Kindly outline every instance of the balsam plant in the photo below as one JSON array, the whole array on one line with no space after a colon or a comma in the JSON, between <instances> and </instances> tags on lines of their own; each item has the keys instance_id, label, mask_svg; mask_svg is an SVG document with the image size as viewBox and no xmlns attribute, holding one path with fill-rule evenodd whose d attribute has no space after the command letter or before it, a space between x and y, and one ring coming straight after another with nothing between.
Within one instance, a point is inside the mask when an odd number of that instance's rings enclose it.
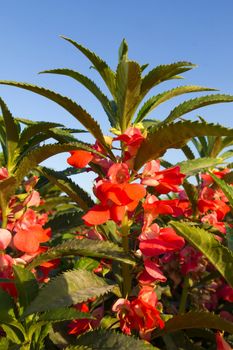
<instances>
[{"instance_id":1,"label":"balsam plant","mask_svg":"<svg viewBox=\"0 0 233 350\"><path fill-rule=\"evenodd\" d=\"M194 122L184 119L183 115L210 104L233 101L233 96L214 93L185 101L174 108L164 120L147 118L160 104L183 94L215 90L199 86L179 86L146 99L147 94L161 83L182 78L181 74L193 68L194 64L184 61L158 66L146 73L148 66L129 60L127 43L124 39L119 50L119 61L115 72L93 52L70 39L63 37L90 60L91 64L100 75L108 89L107 96L90 78L68 68L48 70L42 73L66 75L79 82L99 100L108 118L112 135L105 136L96 120L80 105L66 97L44 88L24 83L4 81L0 83L17 87L37 93L57 103L75 117L85 130L67 128L60 124L47 122L35 122L14 118L4 102L0 99L2 114L0 121L1 162L0 181L1 228L0 233L0 283L1 329L0 348L29 350L50 349L162 349L216 349L230 349L221 332L225 332L228 342L232 342L233 326L232 307L233 295L232 214L233 198L231 165L226 163L231 156L233 129L207 123L201 118ZM90 171L96 173L94 188L95 200L69 177L75 174ZM72 166L60 172L44 167L41 162L61 152L71 152L67 162ZM189 160L171 165L166 159L166 151L172 148L181 149ZM75 134L88 131L95 138L95 144L89 144L77 139ZM191 141L199 154L196 159Z\"/></svg>"}]
</instances>

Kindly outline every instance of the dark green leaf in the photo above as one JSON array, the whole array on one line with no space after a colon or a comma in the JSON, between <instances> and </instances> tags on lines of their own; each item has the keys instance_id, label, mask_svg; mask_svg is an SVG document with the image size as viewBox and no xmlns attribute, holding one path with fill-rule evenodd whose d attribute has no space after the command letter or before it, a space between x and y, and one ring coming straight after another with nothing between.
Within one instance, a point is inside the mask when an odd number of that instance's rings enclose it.
<instances>
[{"instance_id":1,"label":"dark green leaf","mask_svg":"<svg viewBox=\"0 0 233 350\"><path fill-rule=\"evenodd\" d=\"M76 309L72 307L70 308L59 308L45 312L46 313L41 314L38 320L39 322L43 321L48 322L61 322L61 321L77 319L94 318L88 313L84 313L76 310Z\"/></svg>"},{"instance_id":2,"label":"dark green leaf","mask_svg":"<svg viewBox=\"0 0 233 350\"><path fill-rule=\"evenodd\" d=\"M34 313L52 310L63 307L67 307L73 305L83 302L93 297L98 297L103 295L113 290L116 286L108 283L102 278L98 277L94 274L85 270L71 270L73 271L68 271L50 280L40 291L36 297L25 311L24 316Z\"/></svg>"},{"instance_id":3,"label":"dark green leaf","mask_svg":"<svg viewBox=\"0 0 233 350\"><path fill-rule=\"evenodd\" d=\"M233 277L232 273L233 265L233 255L231 251L226 247L221 244L212 234L205 230L195 227L193 227L186 223L171 221L169 224L175 229L177 233L187 240L190 244L200 251L213 265L233 288Z\"/></svg>"},{"instance_id":4,"label":"dark green leaf","mask_svg":"<svg viewBox=\"0 0 233 350\"><path fill-rule=\"evenodd\" d=\"M69 195L70 198L77 203L78 203L81 208L85 211L86 211L95 204L94 203L93 201L86 191L85 191L71 180L64 175L51 169L49 169L45 167L40 167L39 170L43 175L49 179L49 181L56 185L64 192Z\"/></svg>"},{"instance_id":5,"label":"dark green leaf","mask_svg":"<svg viewBox=\"0 0 233 350\"><path fill-rule=\"evenodd\" d=\"M20 136L19 145L19 147L23 147L25 143L27 143L30 139L32 137L40 133L45 132L50 129L55 127L62 126L61 124L49 122L38 122L31 125L30 125L23 130Z\"/></svg>"},{"instance_id":6,"label":"dark green leaf","mask_svg":"<svg viewBox=\"0 0 233 350\"><path fill-rule=\"evenodd\" d=\"M17 289L20 306L24 308L27 307L36 296L38 292L39 288L38 283L33 273L32 273L27 269L20 266L14 265L13 264L13 268L14 274L16 287Z\"/></svg>"},{"instance_id":7,"label":"dark green leaf","mask_svg":"<svg viewBox=\"0 0 233 350\"><path fill-rule=\"evenodd\" d=\"M0 311L1 309L0 316L0 324L5 322L7 323L13 321L14 309L15 306L13 298L6 292L1 288L0 289Z\"/></svg>"},{"instance_id":8,"label":"dark green leaf","mask_svg":"<svg viewBox=\"0 0 233 350\"><path fill-rule=\"evenodd\" d=\"M47 89L25 83L21 83L9 81L0 81L0 84L10 85L24 89L34 92L51 100L55 102L61 106L73 115L86 129L90 131L90 132L103 146L107 151L110 148L106 144L102 132L98 123L79 105L73 101L66 97Z\"/></svg>"},{"instance_id":9,"label":"dark green leaf","mask_svg":"<svg viewBox=\"0 0 233 350\"><path fill-rule=\"evenodd\" d=\"M123 249L117 245L108 241L102 241L87 239L78 240L76 239L72 239L50 249L46 252L36 257L28 266L30 269L41 264L43 262L62 257L67 256L76 256L78 255L92 257L105 258L123 262L127 264L134 265L135 263L131 257L125 253Z\"/></svg>"},{"instance_id":10,"label":"dark green leaf","mask_svg":"<svg viewBox=\"0 0 233 350\"><path fill-rule=\"evenodd\" d=\"M170 148L182 148L187 142L191 138L197 136L211 135L216 136L227 136L233 135L233 129L229 129L221 126L217 124L217 125L205 123L185 121L174 123L165 125L158 127L153 131L148 133L146 140L142 144L137 154L135 162L135 169L138 170L145 163L153 159L156 159L160 157Z\"/></svg>"},{"instance_id":11,"label":"dark green leaf","mask_svg":"<svg viewBox=\"0 0 233 350\"><path fill-rule=\"evenodd\" d=\"M93 52L74 41L64 36L60 36L69 42L73 45L80 51L89 59L101 76L109 89L112 95L115 96L115 74L109 67L106 62L105 62Z\"/></svg>"},{"instance_id":12,"label":"dark green leaf","mask_svg":"<svg viewBox=\"0 0 233 350\"><path fill-rule=\"evenodd\" d=\"M89 90L99 101L102 105L105 111L109 118L111 125L115 127L116 123L114 112L113 112L111 104L106 95L104 95L100 89L92 80L78 72L68 69L54 69L52 70L47 70L40 73L47 73L58 74L68 76L74 79L79 82Z\"/></svg>"},{"instance_id":13,"label":"dark green leaf","mask_svg":"<svg viewBox=\"0 0 233 350\"><path fill-rule=\"evenodd\" d=\"M183 115L192 111L199 108L213 104L215 104L225 102L233 102L233 96L229 95L215 94L217 95L212 95L204 96L186 101L177 106L176 108L172 110L168 117L163 121L163 124L170 123L172 122Z\"/></svg>"},{"instance_id":14,"label":"dark green leaf","mask_svg":"<svg viewBox=\"0 0 233 350\"><path fill-rule=\"evenodd\" d=\"M66 212L58 212L53 219L49 220L46 226L46 227L50 227L53 233L53 234L60 233L72 230L76 232L78 227L83 224L82 215L83 217L83 212L81 212L76 209L77 210L73 210Z\"/></svg>"},{"instance_id":15,"label":"dark green leaf","mask_svg":"<svg viewBox=\"0 0 233 350\"><path fill-rule=\"evenodd\" d=\"M142 79L141 92L141 96L144 97L150 89L162 82L168 80L172 78L176 78L177 74L179 74L189 70L196 66L192 64L193 63L182 61L166 65L162 65L158 66L153 69Z\"/></svg>"},{"instance_id":16,"label":"dark green leaf","mask_svg":"<svg viewBox=\"0 0 233 350\"><path fill-rule=\"evenodd\" d=\"M17 149L18 145L19 137L19 132L17 124L9 110L6 105L4 101L0 98L0 104L2 111L5 126L7 142L7 157L8 171L11 171L14 165L14 161L18 153Z\"/></svg>"},{"instance_id":17,"label":"dark green leaf","mask_svg":"<svg viewBox=\"0 0 233 350\"><path fill-rule=\"evenodd\" d=\"M191 312L179 315L177 315L170 319L165 323L165 328L162 330L155 330L153 337L157 337L167 333L175 332L180 330L196 328L206 328L220 330L228 332L233 334L233 324L230 322L224 319L219 316L209 312L199 311L201 312L195 312L191 311Z\"/></svg>"},{"instance_id":18,"label":"dark green leaf","mask_svg":"<svg viewBox=\"0 0 233 350\"><path fill-rule=\"evenodd\" d=\"M210 88L198 86L180 86L157 95L152 97L147 101L144 104L138 113L136 120L135 118L135 123L141 122L146 116L154 110L157 106L166 101L172 98L183 94L196 92L207 91L211 91L216 90Z\"/></svg>"},{"instance_id":19,"label":"dark green leaf","mask_svg":"<svg viewBox=\"0 0 233 350\"><path fill-rule=\"evenodd\" d=\"M117 333L114 331L99 329L100 330L95 330L91 332L86 333L78 338L77 343L81 345L90 347L90 349L95 350L103 349L126 350L154 350L158 349L147 342L138 339L132 336L127 336L121 333Z\"/></svg>"},{"instance_id":20,"label":"dark green leaf","mask_svg":"<svg viewBox=\"0 0 233 350\"><path fill-rule=\"evenodd\" d=\"M223 160L220 158L210 158L204 157L206 158L199 158L181 162L176 164L180 166L180 171L185 174L189 176L201 172L205 169L211 168L223 163Z\"/></svg>"},{"instance_id":21,"label":"dark green leaf","mask_svg":"<svg viewBox=\"0 0 233 350\"><path fill-rule=\"evenodd\" d=\"M70 150L81 149L86 150L93 153L96 153L96 151L91 148L90 145L84 143L78 142L74 142L76 143L70 143L58 144L60 143L52 144L48 144L40 147L33 150L25 157L23 159L18 166L15 172L15 175L19 184L20 183L24 177L29 171L33 169L40 163L50 157L60 153L67 152L72 151ZM102 156L102 154L97 152L97 153Z\"/></svg>"},{"instance_id":22,"label":"dark green leaf","mask_svg":"<svg viewBox=\"0 0 233 350\"><path fill-rule=\"evenodd\" d=\"M131 61L120 61L120 62L117 68L116 80L116 84L117 110L117 114L122 133L127 127L128 127L133 117L135 111L140 101L141 74L141 70L139 64L135 62Z\"/></svg>"}]
</instances>

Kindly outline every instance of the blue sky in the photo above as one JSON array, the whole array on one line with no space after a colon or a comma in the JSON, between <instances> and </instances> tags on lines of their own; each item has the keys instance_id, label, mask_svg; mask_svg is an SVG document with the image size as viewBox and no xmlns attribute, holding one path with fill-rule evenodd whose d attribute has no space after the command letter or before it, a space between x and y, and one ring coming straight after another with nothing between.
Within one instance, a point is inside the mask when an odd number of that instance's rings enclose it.
<instances>
[{"instance_id":1,"label":"blue sky","mask_svg":"<svg viewBox=\"0 0 233 350\"><path fill-rule=\"evenodd\" d=\"M159 64L169 63L180 60L186 60L196 63L199 67L183 75L186 80L163 84L159 89L165 89L183 84L196 84L217 88L223 93L233 94L233 0L197 0L193 1L175 0L119 0L115 1L99 0L42 0L38 1L24 0L8 0L1 3L0 14L0 79L24 81L50 88L72 98L87 109L100 123L106 133L109 128L101 107L95 99L77 83L68 78L49 75L36 75L41 70L62 67L75 69L95 80L103 87L94 70L89 69L90 63L77 50L58 36L63 34L90 48L106 60L112 68L116 67L118 46L125 37L129 45L129 57L142 63L149 63L151 68ZM59 121L70 127L79 127L75 119L58 106L51 102L29 92L11 87L0 86L0 96L4 98L14 115L37 120ZM199 114L211 122L219 122L227 126L232 126L233 104L220 104L192 112L190 116L195 119ZM164 118L172 107L185 99L178 99L161 107L156 114L150 116L156 118ZM65 156L51 162L56 169L65 167Z\"/></svg>"}]
</instances>

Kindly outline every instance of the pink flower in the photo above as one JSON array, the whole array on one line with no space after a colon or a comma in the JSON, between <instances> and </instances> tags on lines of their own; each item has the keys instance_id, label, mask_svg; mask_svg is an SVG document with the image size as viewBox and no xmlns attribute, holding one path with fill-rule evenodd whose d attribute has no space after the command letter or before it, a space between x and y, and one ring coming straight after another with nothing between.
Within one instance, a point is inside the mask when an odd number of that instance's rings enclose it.
<instances>
[{"instance_id":1,"label":"pink flower","mask_svg":"<svg viewBox=\"0 0 233 350\"><path fill-rule=\"evenodd\" d=\"M0 180L3 180L9 177L9 174L7 169L3 167L1 168L0 169Z\"/></svg>"},{"instance_id":2,"label":"pink flower","mask_svg":"<svg viewBox=\"0 0 233 350\"><path fill-rule=\"evenodd\" d=\"M5 229L0 229L0 250L5 250L8 246L10 243L12 239L12 235L11 232Z\"/></svg>"}]
</instances>

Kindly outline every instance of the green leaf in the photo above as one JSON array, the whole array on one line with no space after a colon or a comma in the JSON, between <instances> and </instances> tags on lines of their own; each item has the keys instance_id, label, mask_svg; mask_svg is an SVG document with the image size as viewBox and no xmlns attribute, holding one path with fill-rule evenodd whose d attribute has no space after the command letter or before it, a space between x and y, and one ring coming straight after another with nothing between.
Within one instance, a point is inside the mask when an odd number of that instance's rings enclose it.
<instances>
[{"instance_id":1,"label":"green leaf","mask_svg":"<svg viewBox=\"0 0 233 350\"><path fill-rule=\"evenodd\" d=\"M186 145L182 147L182 150L186 157L191 160L191 159L195 159L195 156L193 152L189 146L187 145Z\"/></svg>"},{"instance_id":2,"label":"green leaf","mask_svg":"<svg viewBox=\"0 0 233 350\"><path fill-rule=\"evenodd\" d=\"M123 249L117 245L111 242L107 241L102 241L87 239L78 240L76 239L72 239L54 247L50 249L45 253L41 254L35 258L28 266L29 270L39 265L43 262L62 257L67 256L76 256L78 255L92 257L105 258L118 261L123 262L127 264L134 265L135 263L129 255L125 253Z\"/></svg>"},{"instance_id":3,"label":"green leaf","mask_svg":"<svg viewBox=\"0 0 233 350\"><path fill-rule=\"evenodd\" d=\"M97 98L102 105L105 111L109 118L109 120L112 126L116 125L115 115L110 102L106 95L104 95L102 91L100 89L92 80L76 71L74 71L70 69L55 69L51 70L47 70L40 73L47 73L63 75L70 77L81 83L84 86Z\"/></svg>"},{"instance_id":4,"label":"green leaf","mask_svg":"<svg viewBox=\"0 0 233 350\"><path fill-rule=\"evenodd\" d=\"M223 180L219 179L217 176L212 173L209 172L210 175L218 186L219 186L229 201L230 204L233 209L233 187L228 184Z\"/></svg>"},{"instance_id":5,"label":"green leaf","mask_svg":"<svg viewBox=\"0 0 233 350\"><path fill-rule=\"evenodd\" d=\"M7 163L8 171L12 171L11 170L14 165L14 161L18 153L17 148L18 148L19 134L19 130L17 124L4 101L0 98L0 104L2 111L5 126L7 142Z\"/></svg>"},{"instance_id":6,"label":"green leaf","mask_svg":"<svg viewBox=\"0 0 233 350\"><path fill-rule=\"evenodd\" d=\"M76 231L79 226L83 224L82 215L83 217L83 212L81 212L76 209L71 211L65 212L61 212L57 213L53 219L49 220L47 224L46 223L46 227L50 227L53 233L53 235L57 233L60 233L72 230Z\"/></svg>"},{"instance_id":7,"label":"green leaf","mask_svg":"<svg viewBox=\"0 0 233 350\"><path fill-rule=\"evenodd\" d=\"M116 81L116 90L117 110L117 114L122 133L127 127L128 127L133 117L135 111L140 101L141 76L141 69L139 64L133 61L120 61L120 62L117 68Z\"/></svg>"},{"instance_id":8,"label":"green leaf","mask_svg":"<svg viewBox=\"0 0 233 350\"><path fill-rule=\"evenodd\" d=\"M189 176L196 174L203 171L205 169L207 169L223 163L223 160L220 158L211 158L205 157L203 158L199 158L181 162L180 162L175 165L179 165L181 173L183 173Z\"/></svg>"},{"instance_id":9,"label":"green leaf","mask_svg":"<svg viewBox=\"0 0 233 350\"><path fill-rule=\"evenodd\" d=\"M172 110L169 115L163 122L163 124L170 123L172 122L183 115L192 111L199 108L213 104L215 104L225 102L233 102L233 96L229 95L217 94L216 95L212 95L204 96L186 101L182 103Z\"/></svg>"},{"instance_id":10,"label":"green leaf","mask_svg":"<svg viewBox=\"0 0 233 350\"><path fill-rule=\"evenodd\" d=\"M19 147L21 148L23 147L25 143L27 143L30 139L31 138L40 133L45 132L50 129L55 127L62 126L61 124L50 122L38 122L31 125L30 125L23 130L20 136L19 143Z\"/></svg>"},{"instance_id":11,"label":"green leaf","mask_svg":"<svg viewBox=\"0 0 233 350\"><path fill-rule=\"evenodd\" d=\"M9 348L9 342L7 338L3 337L1 337L0 342L0 350L8 350Z\"/></svg>"},{"instance_id":12,"label":"green leaf","mask_svg":"<svg viewBox=\"0 0 233 350\"><path fill-rule=\"evenodd\" d=\"M88 300L93 297L99 297L113 290L117 286L110 284L102 278L99 277L94 274L85 270L71 270L64 273L52 279L41 289L36 297L25 311L24 313L24 317L30 314L57 309L57 308L66 307L80 303Z\"/></svg>"},{"instance_id":13,"label":"green leaf","mask_svg":"<svg viewBox=\"0 0 233 350\"><path fill-rule=\"evenodd\" d=\"M197 122L184 121L180 122L168 124L158 127L153 131L148 133L146 140L142 144L137 154L135 161L135 170L138 170L145 163L153 159L156 159L162 156L168 149L173 148L182 148L187 142L191 138L198 136L210 135L217 136L227 136L233 135L233 129L229 129L221 126L217 124L210 124L202 122Z\"/></svg>"},{"instance_id":14,"label":"green leaf","mask_svg":"<svg viewBox=\"0 0 233 350\"><path fill-rule=\"evenodd\" d=\"M69 308L57 308L53 310L48 311L44 313L39 316L38 322L59 322L69 320L79 319L92 318L91 314L78 311L74 308L73 307Z\"/></svg>"},{"instance_id":15,"label":"green leaf","mask_svg":"<svg viewBox=\"0 0 233 350\"><path fill-rule=\"evenodd\" d=\"M65 350L92 350L92 348L87 346L77 345L72 345L67 347L66 346Z\"/></svg>"},{"instance_id":16,"label":"green leaf","mask_svg":"<svg viewBox=\"0 0 233 350\"><path fill-rule=\"evenodd\" d=\"M22 345L23 340L24 340L22 335L19 331L19 330L9 325L3 324L1 326L4 331L7 335L7 339L11 341L14 344L20 344Z\"/></svg>"},{"instance_id":17,"label":"green leaf","mask_svg":"<svg viewBox=\"0 0 233 350\"><path fill-rule=\"evenodd\" d=\"M144 97L150 89L162 82L168 80L172 78L177 78L176 75L182 73L191 69L195 67L195 65L189 62L183 61L179 62L176 62L171 64L158 66L153 69L142 79L141 90L141 96Z\"/></svg>"},{"instance_id":18,"label":"green leaf","mask_svg":"<svg viewBox=\"0 0 233 350\"><path fill-rule=\"evenodd\" d=\"M39 171L46 177L47 177L50 182L56 185L64 192L69 195L70 198L77 203L78 203L81 208L85 211L86 211L95 204L94 203L93 201L86 191L85 191L70 179L64 175L51 169L49 169L45 167L39 167Z\"/></svg>"},{"instance_id":19,"label":"green leaf","mask_svg":"<svg viewBox=\"0 0 233 350\"><path fill-rule=\"evenodd\" d=\"M106 144L102 132L98 123L79 105L70 99L66 97L47 89L25 83L21 83L10 81L0 81L0 84L3 84L17 87L34 92L51 100L55 102L61 106L74 116L86 129L90 131L90 132L102 145L109 152L109 148Z\"/></svg>"},{"instance_id":20,"label":"green leaf","mask_svg":"<svg viewBox=\"0 0 233 350\"><path fill-rule=\"evenodd\" d=\"M221 244L212 234L205 230L199 228L193 227L186 223L172 221L168 223L176 230L176 232L180 235L186 240L193 246L201 252L220 273L233 288L233 277L232 273L233 265L233 255L231 251L226 247Z\"/></svg>"},{"instance_id":21,"label":"green leaf","mask_svg":"<svg viewBox=\"0 0 233 350\"><path fill-rule=\"evenodd\" d=\"M209 312L200 311L200 312L193 311L183 314L177 315L170 319L165 323L165 328L162 330L156 330L152 337L156 337L161 336L165 334L175 332L180 330L198 328L202 328L215 329L225 331L232 334L233 332L233 324L230 322L224 319L219 316Z\"/></svg>"},{"instance_id":22,"label":"green leaf","mask_svg":"<svg viewBox=\"0 0 233 350\"><path fill-rule=\"evenodd\" d=\"M114 331L100 329L88 332L80 336L77 340L77 344L90 347L90 349L95 350L103 349L126 350L153 350L158 349L147 342L138 339L132 336L128 336L121 333L117 333Z\"/></svg>"},{"instance_id":23,"label":"green leaf","mask_svg":"<svg viewBox=\"0 0 233 350\"><path fill-rule=\"evenodd\" d=\"M86 270L91 272L99 266L99 261L92 258L86 257L82 257L74 263L74 268Z\"/></svg>"},{"instance_id":24,"label":"green leaf","mask_svg":"<svg viewBox=\"0 0 233 350\"><path fill-rule=\"evenodd\" d=\"M1 288L0 289L0 311L1 309L0 316L0 324L3 323L7 323L13 321L14 309L15 306L13 298L6 292Z\"/></svg>"},{"instance_id":25,"label":"green leaf","mask_svg":"<svg viewBox=\"0 0 233 350\"><path fill-rule=\"evenodd\" d=\"M106 85L109 89L112 95L115 96L115 74L110 68L105 61L104 61L93 52L74 41L64 36L60 36L69 42L73 45L87 57L91 62L99 73L103 79Z\"/></svg>"},{"instance_id":26,"label":"green leaf","mask_svg":"<svg viewBox=\"0 0 233 350\"><path fill-rule=\"evenodd\" d=\"M13 268L14 274L16 287L17 289L20 306L24 308L27 307L36 296L38 292L39 288L38 283L33 273L32 273L27 269L20 266L14 265L13 264Z\"/></svg>"},{"instance_id":27,"label":"green leaf","mask_svg":"<svg viewBox=\"0 0 233 350\"><path fill-rule=\"evenodd\" d=\"M128 45L125 39L123 39L119 48L119 52L118 50L119 55L118 55L119 57L119 61L123 61L122 60L126 61L128 57Z\"/></svg>"},{"instance_id":28,"label":"green leaf","mask_svg":"<svg viewBox=\"0 0 233 350\"><path fill-rule=\"evenodd\" d=\"M172 98L183 94L196 92L207 91L211 91L216 90L210 88L198 86L180 86L157 95L152 97L147 101L144 104L141 108L137 115L137 118L135 119L135 123L141 122L146 116L154 110L157 106L166 101Z\"/></svg>"},{"instance_id":29,"label":"green leaf","mask_svg":"<svg viewBox=\"0 0 233 350\"><path fill-rule=\"evenodd\" d=\"M101 156L103 155L102 154L94 150L87 144L79 142L74 142L76 143L52 144L48 144L33 150L25 157L23 159L18 166L15 172L15 176L17 179L18 183L22 183L21 182L24 177L29 171L33 169L40 163L50 157L60 153L67 152L72 151L70 150L81 149L86 150L93 153L97 153Z\"/></svg>"}]
</instances>

